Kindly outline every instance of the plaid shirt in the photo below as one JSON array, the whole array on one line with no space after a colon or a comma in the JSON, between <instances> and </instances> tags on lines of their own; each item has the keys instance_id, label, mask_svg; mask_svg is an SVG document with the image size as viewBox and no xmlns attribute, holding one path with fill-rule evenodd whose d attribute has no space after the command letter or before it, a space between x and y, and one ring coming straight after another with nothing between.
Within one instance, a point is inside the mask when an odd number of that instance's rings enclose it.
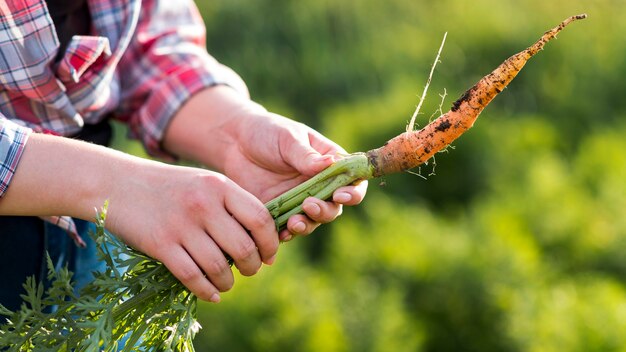
<instances>
[{"instance_id":1,"label":"plaid shirt","mask_svg":"<svg viewBox=\"0 0 626 352\"><path fill-rule=\"evenodd\" d=\"M159 147L164 130L180 106L197 91L214 84L227 84L247 95L245 84L233 71L215 61L205 50L205 29L201 18L192 0L88 0L92 21L92 36L73 36L60 62L54 62L60 44L44 0L0 0L0 197L4 194L14 173L29 135L32 131L67 136L75 135L85 123L95 123L110 116L128 124L133 137L140 139L150 154L167 157L167 153ZM71 230L73 224L65 218L54 217L49 220Z\"/></svg>"}]
</instances>

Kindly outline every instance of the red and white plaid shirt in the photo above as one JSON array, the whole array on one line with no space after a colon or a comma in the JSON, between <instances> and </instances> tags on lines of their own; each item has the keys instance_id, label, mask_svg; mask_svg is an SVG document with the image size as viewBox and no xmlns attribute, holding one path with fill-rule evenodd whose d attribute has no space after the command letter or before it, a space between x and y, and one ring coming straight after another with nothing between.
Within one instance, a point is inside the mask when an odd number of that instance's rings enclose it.
<instances>
[{"instance_id":1,"label":"red and white plaid shirt","mask_svg":"<svg viewBox=\"0 0 626 352\"><path fill-rule=\"evenodd\" d=\"M67 136L77 134L85 123L97 123L109 115L128 124L133 137L140 139L151 155L168 156L160 147L164 130L175 113L184 102L197 91L215 84L227 84L247 95L246 86L238 75L212 58L206 51L204 24L192 0L88 0L92 23L91 36L73 36L60 62L54 62L60 44L44 0L0 0L0 197L4 194L17 167L28 136L32 131ZM73 224L66 218L55 217L48 219L71 231Z\"/></svg>"}]
</instances>

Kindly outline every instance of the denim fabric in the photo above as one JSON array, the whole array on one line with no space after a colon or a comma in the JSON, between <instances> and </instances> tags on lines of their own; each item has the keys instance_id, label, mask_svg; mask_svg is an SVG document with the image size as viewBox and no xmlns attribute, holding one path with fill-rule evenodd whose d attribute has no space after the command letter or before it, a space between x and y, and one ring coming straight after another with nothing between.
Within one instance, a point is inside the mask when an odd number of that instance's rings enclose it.
<instances>
[{"instance_id":1,"label":"denim fabric","mask_svg":"<svg viewBox=\"0 0 626 352\"><path fill-rule=\"evenodd\" d=\"M71 239L61 228L45 222L36 217L22 217L0 216L0 303L12 311L18 309L22 302L20 295L25 292L22 286L28 276L34 276L39 280L45 280L47 271L45 256L45 250L49 253L53 263L57 269L67 265L70 271L74 273L75 286L77 291L93 279L92 272L104 269L104 263L97 260L95 243L87 233L95 228L95 224L85 221L75 219L77 228L81 236L87 244L86 248L78 248Z\"/></svg>"},{"instance_id":2,"label":"denim fabric","mask_svg":"<svg viewBox=\"0 0 626 352\"><path fill-rule=\"evenodd\" d=\"M104 270L106 266L103 261L99 261L96 255L96 244L89 235L89 231L95 231L95 224L82 220L74 219L78 232L86 243L86 248L79 248L69 236L60 228L35 217L16 217L0 216L0 303L12 311L18 310L22 302L20 295L25 292L22 286L28 276L34 276L39 280L43 280L46 285L47 264L45 258L45 251L47 250L57 270L66 265L74 274L75 289L76 293L94 278L92 272ZM128 334L118 342L118 350L122 350L128 338Z\"/></svg>"}]
</instances>

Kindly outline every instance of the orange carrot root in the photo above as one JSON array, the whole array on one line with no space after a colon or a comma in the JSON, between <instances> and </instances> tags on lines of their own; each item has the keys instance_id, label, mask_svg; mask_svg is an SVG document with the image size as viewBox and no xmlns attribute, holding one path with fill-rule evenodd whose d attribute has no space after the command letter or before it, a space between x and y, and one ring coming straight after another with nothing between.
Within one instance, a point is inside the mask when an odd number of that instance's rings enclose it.
<instances>
[{"instance_id":1,"label":"orange carrot root","mask_svg":"<svg viewBox=\"0 0 626 352\"><path fill-rule=\"evenodd\" d=\"M566 26L573 21L586 18L586 14L569 17L556 27L544 33L539 40L526 49L510 57L494 70L469 89L457 100L453 104L450 110L433 121L419 131L408 131L390 140L383 146L366 153L370 163L374 169L373 178L410 169L418 166L424 163L436 153L446 147L472 126L481 112L491 101L498 94L512 81L528 60L538 52Z\"/></svg>"}]
</instances>

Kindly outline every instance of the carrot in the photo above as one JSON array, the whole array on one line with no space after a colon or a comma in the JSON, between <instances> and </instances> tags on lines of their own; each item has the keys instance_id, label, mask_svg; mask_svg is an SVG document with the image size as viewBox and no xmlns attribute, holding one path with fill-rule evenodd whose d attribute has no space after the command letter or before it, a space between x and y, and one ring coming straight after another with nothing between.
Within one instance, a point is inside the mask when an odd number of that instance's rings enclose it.
<instances>
[{"instance_id":1,"label":"carrot","mask_svg":"<svg viewBox=\"0 0 626 352\"><path fill-rule=\"evenodd\" d=\"M542 49L547 42L554 38L566 26L573 21L586 18L585 14L569 17L556 27L548 31L536 42L526 49L510 57L488 75L484 77L454 102L450 111L444 114L420 130L406 132L392 139L380 148L367 152L370 162L374 167L374 177L390 174L413 168L422 164L432 157L435 153L446 147L471 127L481 112L492 100L498 94L513 80L529 59Z\"/></svg>"},{"instance_id":2,"label":"carrot","mask_svg":"<svg viewBox=\"0 0 626 352\"><path fill-rule=\"evenodd\" d=\"M278 229L283 228L289 216L302 212L301 203L307 196L314 196L321 199L328 199L336 189L354 182L399 172L414 168L424 163L472 127L482 110L513 80L529 59L537 53L564 28L573 21L586 18L586 13L567 18L557 26L543 34L539 40L526 49L510 57L494 70L479 81L454 102L450 110L433 121L419 131L410 130L395 137L379 148L363 153L356 153L340 160L309 180L267 203L266 206L274 217Z\"/></svg>"}]
</instances>

